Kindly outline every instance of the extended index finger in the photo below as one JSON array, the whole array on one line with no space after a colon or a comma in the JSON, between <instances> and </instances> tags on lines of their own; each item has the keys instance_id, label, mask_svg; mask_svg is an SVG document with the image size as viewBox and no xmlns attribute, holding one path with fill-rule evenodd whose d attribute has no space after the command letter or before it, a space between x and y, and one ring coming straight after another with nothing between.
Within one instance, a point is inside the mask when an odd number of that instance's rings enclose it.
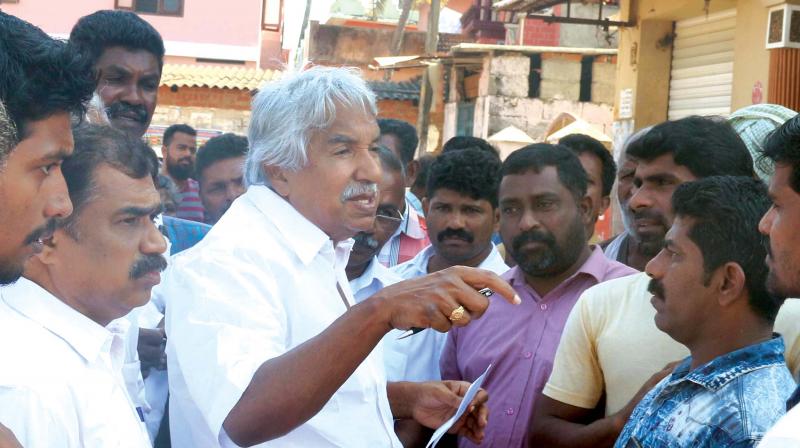
<instances>
[{"instance_id":1,"label":"extended index finger","mask_svg":"<svg viewBox=\"0 0 800 448\"><path fill-rule=\"evenodd\" d=\"M466 283L477 290L488 288L492 289L495 293L499 294L510 303L516 305L520 304L521 300L512 287L504 280L494 273L484 269L460 266L453 268L456 274Z\"/></svg>"}]
</instances>

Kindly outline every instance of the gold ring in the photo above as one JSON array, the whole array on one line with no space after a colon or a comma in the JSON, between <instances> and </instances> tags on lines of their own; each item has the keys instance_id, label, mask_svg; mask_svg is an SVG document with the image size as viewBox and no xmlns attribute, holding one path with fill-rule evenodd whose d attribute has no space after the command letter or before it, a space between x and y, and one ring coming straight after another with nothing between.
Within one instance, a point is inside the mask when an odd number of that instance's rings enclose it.
<instances>
[{"instance_id":1,"label":"gold ring","mask_svg":"<svg viewBox=\"0 0 800 448\"><path fill-rule=\"evenodd\" d=\"M450 321L454 322L459 320L462 319L466 311L464 307L460 306L457 308L450 314L449 319Z\"/></svg>"}]
</instances>

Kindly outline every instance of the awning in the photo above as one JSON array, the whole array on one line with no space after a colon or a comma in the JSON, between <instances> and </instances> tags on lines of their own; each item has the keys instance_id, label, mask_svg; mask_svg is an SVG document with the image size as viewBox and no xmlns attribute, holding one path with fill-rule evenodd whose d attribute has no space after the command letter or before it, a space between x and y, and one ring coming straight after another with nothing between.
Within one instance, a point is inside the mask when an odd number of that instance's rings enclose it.
<instances>
[{"instance_id":1,"label":"awning","mask_svg":"<svg viewBox=\"0 0 800 448\"><path fill-rule=\"evenodd\" d=\"M277 70L265 70L240 66L191 65L187 64L165 64L163 67L160 85L172 87L203 87L237 89L253 91L258 89L262 84L278 79L282 76L282 72Z\"/></svg>"},{"instance_id":2,"label":"awning","mask_svg":"<svg viewBox=\"0 0 800 448\"><path fill-rule=\"evenodd\" d=\"M369 81L368 84L375 94L378 100L419 100L421 79L418 77L411 80L398 82L384 81Z\"/></svg>"}]
</instances>

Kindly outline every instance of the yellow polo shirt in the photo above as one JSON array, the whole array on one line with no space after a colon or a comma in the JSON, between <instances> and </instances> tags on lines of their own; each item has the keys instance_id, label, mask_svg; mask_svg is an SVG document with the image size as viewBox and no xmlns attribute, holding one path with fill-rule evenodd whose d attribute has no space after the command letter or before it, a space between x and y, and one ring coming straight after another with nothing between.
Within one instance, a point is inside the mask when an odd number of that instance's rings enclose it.
<instances>
[{"instance_id":1,"label":"yellow polo shirt","mask_svg":"<svg viewBox=\"0 0 800 448\"><path fill-rule=\"evenodd\" d=\"M640 273L602 283L585 291L570 313L560 341L551 375L543 391L544 395L566 404L587 409L594 408L606 391L606 415L610 415L622 409L650 377L670 362L682 359L689 355L688 349L659 330L654 323L655 311L650 302L651 294L646 290L650 279L646 274ZM790 370L796 379L800 369L800 301L792 299L783 305L776 320L775 331L783 335L786 348L785 356Z\"/></svg>"}]
</instances>

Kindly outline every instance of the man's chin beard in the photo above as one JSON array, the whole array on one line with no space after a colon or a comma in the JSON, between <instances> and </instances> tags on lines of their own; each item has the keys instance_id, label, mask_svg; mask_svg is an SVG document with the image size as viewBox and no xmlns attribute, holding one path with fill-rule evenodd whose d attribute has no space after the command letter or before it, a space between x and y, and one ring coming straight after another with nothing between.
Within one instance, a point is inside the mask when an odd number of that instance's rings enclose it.
<instances>
[{"instance_id":1,"label":"man's chin beard","mask_svg":"<svg viewBox=\"0 0 800 448\"><path fill-rule=\"evenodd\" d=\"M167 166L167 171L170 175L173 178L180 181L184 181L190 178L192 173L192 168L187 169L171 166Z\"/></svg>"},{"instance_id":2,"label":"man's chin beard","mask_svg":"<svg viewBox=\"0 0 800 448\"><path fill-rule=\"evenodd\" d=\"M0 286L4 285L8 285L13 283L17 281L22 275L24 270L24 266L20 265L16 265L12 263L0 265Z\"/></svg>"}]
</instances>

